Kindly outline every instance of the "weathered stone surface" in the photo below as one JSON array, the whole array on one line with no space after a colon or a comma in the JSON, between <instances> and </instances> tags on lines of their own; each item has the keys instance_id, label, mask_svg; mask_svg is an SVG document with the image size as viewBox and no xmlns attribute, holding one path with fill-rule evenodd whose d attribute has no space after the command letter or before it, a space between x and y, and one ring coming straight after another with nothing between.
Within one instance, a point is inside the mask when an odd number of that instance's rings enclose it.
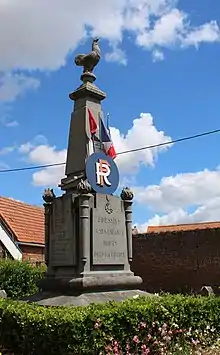
<instances>
[{"instance_id":1,"label":"weathered stone surface","mask_svg":"<svg viewBox=\"0 0 220 355\"><path fill-rule=\"evenodd\" d=\"M103 303L107 302L112 301L120 302L130 298L135 298L143 296L153 296L141 290L128 290L124 291L102 292L84 293L77 296L63 295L59 295L50 293L46 293L33 296L27 300L30 302L35 302L40 305L47 306L86 306L92 303Z\"/></svg>"},{"instance_id":2,"label":"weathered stone surface","mask_svg":"<svg viewBox=\"0 0 220 355\"><path fill-rule=\"evenodd\" d=\"M72 200L71 195L65 195L55 199L53 205L52 231L50 238L50 258L49 262L51 266L63 266L74 265L75 261L74 234L74 218L72 214Z\"/></svg>"},{"instance_id":3,"label":"weathered stone surface","mask_svg":"<svg viewBox=\"0 0 220 355\"><path fill-rule=\"evenodd\" d=\"M127 258L127 241L125 223L125 215L122 209L122 205L120 199L114 196L97 194L96 199L96 207L93 211L93 265L122 265L126 262Z\"/></svg>"},{"instance_id":4,"label":"weathered stone surface","mask_svg":"<svg viewBox=\"0 0 220 355\"><path fill-rule=\"evenodd\" d=\"M214 296L215 294L212 287L210 286L203 286L200 291L200 294L204 296Z\"/></svg>"},{"instance_id":5,"label":"weathered stone surface","mask_svg":"<svg viewBox=\"0 0 220 355\"><path fill-rule=\"evenodd\" d=\"M7 298L7 294L5 290L0 290L0 298L5 298L3 299Z\"/></svg>"}]
</instances>

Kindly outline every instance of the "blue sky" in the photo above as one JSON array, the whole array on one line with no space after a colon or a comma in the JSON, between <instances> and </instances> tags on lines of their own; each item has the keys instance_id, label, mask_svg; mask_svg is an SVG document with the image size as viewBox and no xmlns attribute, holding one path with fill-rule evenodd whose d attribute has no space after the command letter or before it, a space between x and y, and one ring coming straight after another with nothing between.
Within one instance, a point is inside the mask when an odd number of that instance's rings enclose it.
<instances>
[{"instance_id":1,"label":"blue sky","mask_svg":"<svg viewBox=\"0 0 220 355\"><path fill-rule=\"evenodd\" d=\"M220 128L219 118L220 68L220 4L218 0L200 1L144 0L106 0L105 4L98 0L95 9L90 8L92 3L85 0L75 7L71 1L55 2L52 8L43 0L38 2L22 0L10 4L6 1L0 4L0 41L1 45L0 72L0 169L64 162L72 103L68 96L80 83L80 69L73 65L74 55L90 51L92 35L99 35L103 58L96 70L97 85L108 94L103 104L104 113L110 112L113 140L118 151L144 146ZM117 160L121 175L121 184L128 183L135 191L134 222L144 229L148 224L183 223L216 220L220 214L219 160L220 136L217 134L141 154L122 156ZM33 204L42 204L41 196L44 188L56 186L64 175L63 168L9 173L1 173L0 195L10 197Z\"/></svg>"}]
</instances>

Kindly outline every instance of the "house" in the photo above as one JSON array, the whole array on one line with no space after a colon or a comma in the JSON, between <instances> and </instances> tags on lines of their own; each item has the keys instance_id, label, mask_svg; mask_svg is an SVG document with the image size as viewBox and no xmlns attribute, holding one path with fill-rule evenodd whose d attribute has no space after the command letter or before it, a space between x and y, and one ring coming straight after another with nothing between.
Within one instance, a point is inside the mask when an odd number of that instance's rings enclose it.
<instances>
[{"instance_id":1,"label":"house","mask_svg":"<svg viewBox=\"0 0 220 355\"><path fill-rule=\"evenodd\" d=\"M14 200L10 198L0 197L0 257L11 257L12 259L25 260L32 262L40 262L44 261L44 208L30 205Z\"/></svg>"},{"instance_id":2,"label":"house","mask_svg":"<svg viewBox=\"0 0 220 355\"><path fill-rule=\"evenodd\" d=\"M148 226L147 231L147 233L163 233L170 232L187 231L191 231L205 229L213 229L220 228L220 222L202 222L204 223L185 224L172 225L152 226Z\"/></svg>"}]
</instances>

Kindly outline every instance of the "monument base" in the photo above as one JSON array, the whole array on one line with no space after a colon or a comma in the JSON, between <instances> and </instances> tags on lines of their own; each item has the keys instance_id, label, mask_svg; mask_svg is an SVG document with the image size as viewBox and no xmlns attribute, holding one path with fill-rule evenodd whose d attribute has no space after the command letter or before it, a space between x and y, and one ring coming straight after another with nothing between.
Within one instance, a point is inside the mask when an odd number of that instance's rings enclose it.
<instances>
[{"instance_id":1,"label":"monument base","mask_svg":"<svg viewBox=\"0 0 220 355\"><path fill-rule=\"evenodd\" d=\"M91 187L88 182L82 180L77 187L77 194L69 193L53 199L50 203L45 205L45 257L48 268L44 278L40 281L39 288L42 292L24 300L44 305L85 305L93 302L118 301L135 296L148 294L138 290L142 283L142 279L131 271L130 267L132 260L132 200L133 195L128 189L124 189L121 197L97 193L91 194Z\"/></svg>"},{"instance_id":2,"label":"monument base","mask_svg":"<svg viewBox=\"0 0 220 355\"><path fill-rule=\"evenodd\" d=\"M66 295L49 292L42 292L24 299L22 300L24 301L37 303L38 305L47 306L86 306L93 303L103 303L113 301L119 302L130 298L133 299L144 296L148 297L153 295L146 292L139 290L122 290L124 291L117 290L119 291L101 292L92 292L84 293L76 295Z\"/></svg>"},{"instance_id":3,"label":"monument base","mask_svg":"<svg viewBox=\"0 0 220 355\"><path fill-rule=\"evenodd\" d=\"M69 294L73 295L77 293L90 292L95 292L112 291L120 289L123 290L129 290L138 288L142 283L142 279L138 276L134 276L132 272L130 275L126 275L126 274L118 276L114 274L111 276L105 275L101 275L101 277L90 276L84 277L78 277L74 278L66 277L57 277L53 278L47 277L43 279L40 283L40 287L42 291Z\"/></svg>"}]
</instances>

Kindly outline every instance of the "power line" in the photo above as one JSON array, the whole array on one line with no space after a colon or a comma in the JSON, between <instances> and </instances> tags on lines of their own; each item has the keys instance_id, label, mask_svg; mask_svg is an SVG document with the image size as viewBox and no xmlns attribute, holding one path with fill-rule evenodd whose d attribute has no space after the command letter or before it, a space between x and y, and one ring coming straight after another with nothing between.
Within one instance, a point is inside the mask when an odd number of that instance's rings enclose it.
<instances>
[{"instance_id":1,"label":"power line","mask_svg":"<svg viewBox=\"0 0 220 355\"><path fill-rule=\"evenodd\" d=\"M197 138L213 134L218 133L220 132L220 129L216 129L216 130L205 132L198 134L190 136L177 139L161 143L153 145L143 147L129 150L117 153L117 155L129 153L135 152L143 150L150 149L158 147L172 144L180 142Z\"/></svg>"},{"instance_id":2,"label":"power line","mask_svg":"<svg viewBox=\"0 0 220 355\"><path fill-rule=\"evenodd\" d=\"M215 130L209 131L194 135L181 138L161 143L153 145L151 145L139 148L132 149L125 151L117 153L117 155L119 155L131 153L154 148L172 144L180 142L194 139L210 135L215 134L220 132L220 128ZM18 168L0 170L0 174L1 173L17 172L20 171L33 170L46 168L60 166L65 165L65 162L61 163L56 163L44 165L33 166Z\"/></svg>"}]
</instances>

